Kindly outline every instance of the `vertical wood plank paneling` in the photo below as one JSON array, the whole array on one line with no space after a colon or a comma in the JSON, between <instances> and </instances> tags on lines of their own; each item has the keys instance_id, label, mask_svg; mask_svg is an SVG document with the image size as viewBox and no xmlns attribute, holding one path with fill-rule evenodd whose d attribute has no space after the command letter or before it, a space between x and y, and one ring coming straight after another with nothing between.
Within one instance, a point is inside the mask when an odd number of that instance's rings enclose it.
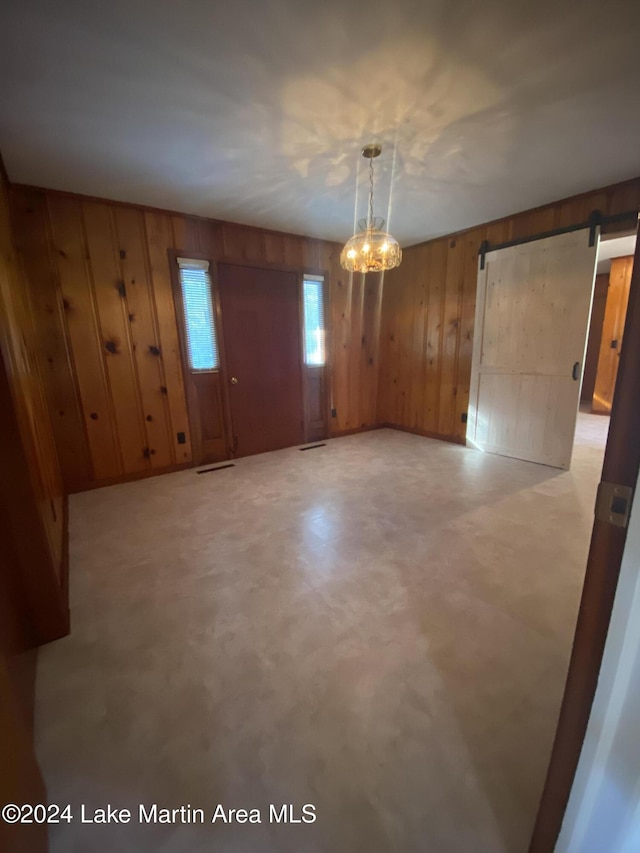
<instances>
[{"instance_id":1,"label":"vertical wood plank paneling","mask_svg":"<svg viewBox=\"0 0 640 853\"><path fill-rule=\"evenodd\" d=\"M201 251L200 240L201 235L198 220L193 219L186 216L173 215L171 218L173 237L173 245L176 250L187 252L192 251L197 252Z\"/></svg>"},{"instance_id":2,"label":"vertical wood plank paneling","mask_svg":"<svg viewBox=\"0 0 640 853\"><path fill-rule=\"evenodd\" d=\"M222 223L222 245L224 258L240 261L260 262L265 260L265 250L262 232L258 229L231 223Z\"/></svg>"},{"instance_id":3,"label":"vertical wood plank paneling","mask_svg":"<svg viewBox=\"0 0 640 853\"><path fill-rule=\"evenodd\" d=\"M365 279L365 287L362 334L363 340L361 368L360 397L357 417L361 428L376 424L378 368L380 331L380 319L382 284L382 276L378 274L368 274Z\"/></svg>"},{"instance_id":4,"label":"vertical wood plank paneling","mask_svg":"<svg viewBox=\"0 0 640 853\"><path fill-rule=\"evenodd\" d=\"M303 239L292 235L285 235L284 245L285 255L285 265L297 269L302 269L304 265L303 250Z\"/></svg>"},{"instance_id":5,"label":"vertical wood plank paneling","mask_svg":"<svg viewBox=\"0 0 640 853\"><path fill-rule=\"evenodd\" d=\"M4 657L60 637L68 632L68 605L66 593L66 512L65 497L43 385L36 344L37 332L33 307L34 300L17 255L6 180L0 172L0 499L3 509L1 514L0 635L1 667L5 662ZM12 759L31 760L30 750L5 750L11 737L21 733L5 713L3 719L3 770ZM42 795L42 786L35 778L30 780L29 794ZM41 836L42 846L28 834L23 840L27 849L27 838L32 838L34 849L44 850L47 841ZM8 685L3 684L2 703L6 711Z\"/></svg>"},{"instance_id":6,"label":"vertical wood plank paneling","mask_svg":"<svg viewBox=\"0 0 640 853\"><path fill-rule=\"evenodd\" d=\"M119 260L110 207L103 204L88 202L83 204L83 211L90 267L101 332L100 343L107 368L116 433L116 438L124 473L128 474L145 470L149 463L142 452L147 442L142 412L140 408L136 374L136 367L130 337L130 324L126 298L121 289Z\"/></svg>"},{"instance_id":7,"label":"vertical wood plank paneling","mask_svg":"<svg viewBox=\"0 0 640 853\"><path fill-rule=\"evenodd\" d=\"M409 400L413 362L412 351L414 318L412 312L414 300L414 290L416 286L416 266L413 256L410 256L408 266L404 274L406 278L406 286L398 291L398 305L396 343L396 348L398 361L396 398L397 416L403 423L407 423L410 409Z\"/></svg>"},{"instance_id":8,"label":"vertical wood plank paneling","mask_svg":"<svg viewBox=\"0 0 640 853\"><path fill-rule=\"evenodd\" d=\"M333 370L332 395L333 405L336 411L336 417L332 419L334 432L340 432L348 429L349 416L349 379L350 363L349 354L351 346L351 296L353 275L345 271L341 271L334 283L332 290L331 309L331 325L333 345L333 357L334 361Z\"/></svg>"},{"instance_id":9,"label":"vertical wood plank paneling","mask_svg":"<svg viewBox=\"0 0 640 853\"><path fill-rule=\"evenodd\" d=\"M430 266L428 268L429 279L426 324L426 347L425 352L426 362L423 412L424 416L423 431L437 435L440 404L441 345L443 290L446 272L447 252L447 240L437 240L431 246Z\"/></svg>"},{"instance_id":10,"label":"vertical wood plank paneling","mask_svg":"<svg viewBox=\"0 0 640 853\"><path fill-rule=\"evenodd\" d=\"M461 317L461 305L464 268L464 242L460 237L449 242L445 283L445 289L442 319L440 388L440 403L437 433L450 436L455 434L455 420L457 385L457 358Z\"/></svg>"},{"instance_id":11,"label":"vertical wood plank paneling","mask_svg":"<svg viewBox=\"0 0 640 853\"><path fill-rule=\"evenodd\" d=\"M478 259L478 250L485 237L484 229L476 229L465 234L460 238L463 245L463 278L457 361L457 386L455 416L455 436L462 442L466 434L466 423L463 423L462 417L468 410L473 343L473 331L475 319Z\"/></svg>"},{"instance_id":12,"label":"vertical wood plank paneling","mask_svg":"<svg viewBox=\"0 0 640 853\"><path fill-rule=\"evenodd\" d=\"M130 287L135 305L128 308L138 383L138 408L153 420L143 420L149 447L156 451L149 463L156 470L191 459L189 445L177 445L176 435L188 421L180 370L175 312L167 291L169 247L184 252L202 252L211 258L328 272L329 362L328 379L336 415L329 423L332 434L384 422L460 441L465 437L461 414L467 410L476 279L476 245L484 237L494 244L585 219L594 208L605 214L637 209L640 199L640 179L519 214L460 234L405 249L403 266L386 274L379 287L367 281L363 287L339 266L340 245L233 224L103 202L117 228L113 246L121 277L143 281L143 287ZM123 464L119 464L118 441L123 445L123 410L131 411L131 395L112 369L111 355L102 350L111 311L103 302L111 266L106 238L96 234L90 206L83 222L78 200L52 192L12 188L18 240L34 300L42 369L47 373L47 399L67 485L73 490L116 477L131 465L123 446ZM132 253L120 261L120 232L133 240ZM149 345L157 347L161 355L147 357ZM34 212L29 212L32 199L40 198ZM97 262L98 244L105 262ZM96 472L91 467L90 458L99 462ZM456 250L449 249L449 240L456 239ZM86 248L94 256L90 268Z\"/></svg>"},{"instance_id":13,"label":"vertical wood plank paneling","mask_svg":"<svg viewBox=\"0 0 640 853\"><path fill-rule=\"evenodd\" d=\"M115 220L121 259L122 278L126 289L126 297L142 407L145 420L150 462L153 468L167 467L176 461L174 447L170 437L170 423L166 395L162 389L166 387L161 347L156 322L149 277L143 212L125 207L115 209Z\"/></svg>"},{"instance_id":14,"label":"vertical wood plank paneling","mask_svg":"<svg viewBox=\"0 0 640 853\"><path fill-rule=\"evenodd\" d=\"M135 457L131 457L136 409L142 416L140 450L156 450L139 473L192 459L175 313L171 294L167 250L203 252L215 261L226 252L234 252L233 262L272 263L325 271L328 277L328 316L339 320L329 328L329 374L338 416L330 421L332 433L375 424L379 361L380 294L375 287L354 292L349 277L339 266L339 245L288 235L95 200L79 200L51 192L40 194L46 218L31 228L29 219L17 217L20 233L30 250L35 240L57 260L58 256L48 225L47 197L51 199L57 232L69 228L69 211L76 213L77 256L85 261L86 306L95 301L94 325L84 326L87 336L83 339L73 317L62 314L57 329L51 321L41 325L64 356L68 339L69 363L66 373L69 395L53 380L49 386L51 412L64 412L77 405L79 437L70 430L60 430L59 445L86 457L86 466L64 465L70 486L74 490L136 473ZM112 444L111 456L97 453L96 439L91 440L91 454L102 462L96 472L89 465L89 444L84 433L84 411L98 415L87 424L93 436L104 422L94 397L102 389L103 408L113 416L101 439ZM58 283L57 263L48 269L31 261L30 286L55 294ZM103 364L103 382L86 383L87 364ZM129 334L133 366L130 376L124 368L125 329ZM14 201L19 209L33 191L14 187ZM124 280L126 297L114 297L109 282ZM188 444L177 445L177 432L184 432ZM358 336L351 335L352 317L358 326ZM149 346L158 348L160 356L149 356ZM131 394L131 375L136 380L136 395ZM76 360L82 364L80 378L75 368ZM120 321L116 308L125 309ZM115 353L105 348L105 343L115 347ZM56 371L56 377L65 377L65 371ZM82 251L82 238L86 242L85 258ZM84 219L78 212L84 203ZM340 353L334 351L339 339Z\"/></svg>"},{"instance_id":15,"label":"vertical wood plank paneling","mask_svg":"<svg viewBox=\"0 0 640 853\"><path fill-rule=\"evenodd\" d=\"M214 264L218 258L222 256L223 250L222 232L221 225L217 222L213 221L201 220L199 223L199 229L198 242L200 247L200 251L206 254ZM171 243L171 237L168 231L164 236L165 243L164 247L158 244L158 251L164 249L165 259L166 257L166 249L170 246L173 248L180 248ZM163 218L166 222L167 217L163 215Z\"/></svg>"},{"instance_id":16,"label":"vertical wood plank paneling","mask_svg":"<svg viewBox=\"0 0 640 853\"><path fill-rule=\"evenodd\" d=\"M381 423L395 423L398 381L398 361L397 357L398 343L397 333L399 296L403 281L400 270L396 269L385 273L383 283L382 317L381 328L381 369L379 373L381 385L379 392L379 419Z\"/></svg>"},{"instance_id":17,"label":"vertical wood plank paneling","mask_svg":"<svg viewBox=\"0 0 640 853\"><path fill-rule=\"evenodd\" d=\"M360 395L360 387L362 364L362 352L364 344L363 337L363 324L365 276L361 274L354 274L352 280L350 315L349 379L348 394L346 402L348 413L346 423L346 429L357 429L360 425L358 417L359 413L358 406Z\"/></svg>"},{"instance_id":18,"label":"vertical wood plank paneling","mask_svg":"<svg viewBox=\"0 0 640 853\"><path fill-rule=\"evenodd\" d=\"M27 495L34 500L41 527L34 535L44 533L58 583L62 582L64 519L62 480L42 382L36 346L37 333L34 321L33 302L26 287L18 257L15 251L9 203L4 180L0 175L0 371L4 389L13 399L5 397L1 414L3 425L2 436L7 440L17 439L23 448L8 445L3 449L10 454L24 452L30 483L24 483L19 500ZM12 436L12 423L18 426L19 436ZM0 477L9 476L5 468L0 468ZM6 548L12 548L9 541L4 541ZM17 530L12 530L11 535L17 535Z\"/></svg>"},{"instance_id":19,"label":"vertical wood plank paneling","mask_svg":"<svg viewBox=\"0 0 640 853\"><path fill-rule=\"evenodd\" d=\"M640 179L622 183L609 188L605 193L607 200L607 207L604 212L611 214L616 214L640 210Z\"/></svg>"},{"instance_id":20,"label":"vertical wood plank paneling","mask_svg":"<svg viewBox=\"0 0 640 853\"><path fill-rule=\"evenodd\" d=\"M67 340L64 312L57 269L53 258L46 197L43 192L26 191L20 194L11 193L12 213L15 228L17 248L20 256L25 285L31 284L30 291L35 333L34 350L38 360L62 474L67 491L75 491L91 479L91 467L80 402L78 398Z\"/></svg>"},{"instance_id":21,"label":"vertical wood plank paneling","mask_svg":"<svg viewBox=\"0 0 640 853\"><path fill-rule=\"evenodd\" d=\"M51 194L48 199L54 249L62 293L66 324L73 353L73 362L90 454L93 478L100 479L114 477L123 472L115 440L115 426L112 420L110 396L100 341L102 337L96 314L87 260L81 203L77 200Z\"/></svg>"},{"instance_id":22,"label":"vertical wood plank paneling","mask_svg":"<svg viewBox=\"0 0 640 853\"><path fill-rule=\"evenodd\" d=\"M408 415L408 423L412 429L421 430L424 418L423 414L424 406L425 373L427 361L425 357L425 320L428 295L428 271L430 266L431 252L431 245L421 247L421 252L411 253L409 260L413 267L410 274L413 279L412 326L411 366Z\"/></svg>"},{"instance_id":23,"label":"vertical wood plank paneling","mask_svg":"<svg viewBox=\"0 0 640 853\"><path fill-rule=\"evenodd\" d=\"M189 462L192 458L192 447L184 386L180 346L167 251L172 239L171 223L168 216L158 213L147 211L145 215L145 227L149 256L149 265L158 326L159 345L164 369L164 380L170 419L170 439L173 446L173 458L180 463ZM215 233L205 235L206 252L214 247L208 242L215 240ZM178 433L184 433L185 443L178 443Z\"/></svg>"},{"instance_id":24,"label":"vertical wood plank paneling","mask_svg":"<svg viewBox=\"0 0 640 853\"><path fill-rule=\"evenodd\" d=\"M302 253L302 267L307 270L312 270L322 272L325 268L322 263L323 255L323 245L322 241L314 239L301 239Z\"/></svg>"},{"instance_id":25,"label":"vertical wood plank paneling","mask_svg":"<svg viewBox=\"0 0 640 853\"><path fill-rule=\"evenodd\" d=\"M285 265L285 239L284 235L273 232L266 232L264 238L265 260L267 263L277 265Z\"/></svg>"},{"instance_id":26,"label":"vertical wood plank paneling","mask_svg":"<svg viewBox=\"0 0 640 853\"><path fill-rule=\"evenodd\" d=\"M622 184L520 213L462 233L405 249L402 267L387 276L386 286L393 287L393 292L385 291L382 305L381 328L381 359L378 394L378 416L380 421L458 441L464 441L466 429L461 417L468 407L477 269L477 249L484 238L495 244L585 222L594 209L606 215L637 210L640 204L640 178ZM411 335L409 404L407 408L407 349L403 339ZM420 273L416 273L416 264L427 274L426 303L421 305ZM407 300L412 304L412 322L407 325ZM449 249L450 240L456 240L456 250ZM424 351L418 352L421 337ZM420 411L423 421L418 425Z\"/></svg>"}]
</instances>

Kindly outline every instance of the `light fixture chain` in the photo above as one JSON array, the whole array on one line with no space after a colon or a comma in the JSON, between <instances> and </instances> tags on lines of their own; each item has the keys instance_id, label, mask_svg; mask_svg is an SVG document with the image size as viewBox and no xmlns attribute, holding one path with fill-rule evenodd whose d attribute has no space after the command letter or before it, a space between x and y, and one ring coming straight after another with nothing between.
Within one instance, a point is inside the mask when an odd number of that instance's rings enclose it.
<instances>
[{"instance_id":1,"label":"light fixture chain","mask_svg":"<svg viewBox=\"0 0 640 853\"><path fill-rule=\"evenodd\" d=\"M402 251L398 242L390 233L384 231L385 220L381 218L375 219L374 214L374 159L381 154L381 145L372 143L363 147L361 152L363 157L369 160L369 199L368 216L357 221L358 231L347 241L340 255L340 266L351 273L381 273L399 266L402 259ZM356 195L356 205L357 207L358 189Z\"/></svg>"},{"instance_id":2,"label":"light fixture chain","mask_svg":"<svg viewBox=\"0 0 640 853\"><path fill-rule=\"evenodd\" d=\"M369 209L369 224L370 228L373 228L373 223L374 219L373 212L374 179L374 172L373 157L370 157L370 165L369 172L370 186Z\"/></svg>"}]
</instances>

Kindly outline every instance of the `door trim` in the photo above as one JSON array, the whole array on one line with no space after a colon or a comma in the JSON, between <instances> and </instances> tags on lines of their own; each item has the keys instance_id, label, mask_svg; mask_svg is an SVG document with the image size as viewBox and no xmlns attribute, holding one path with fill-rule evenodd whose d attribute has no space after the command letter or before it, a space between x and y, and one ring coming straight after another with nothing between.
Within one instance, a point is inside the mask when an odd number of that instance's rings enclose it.
<instances>
[{"instance_id":1,"label":"door trim","mask_svg":"<svg viewBox=\"0 0 640 853\"><path fill-rule=\"evenodd\" d=\"M325 315L326 345L326 362L323 369L322 408L325 414L326 434L322 438L329 437L331 419L330 400L330 391L332 372L331 354L330 293L330 274L328 270L313 267L239 259L222 255L215 257L206 252L171 248L167 250L180 344L182 370L195 465L201 464L197 458L201 452L197 438L201 434L189 392L190 378L184 328L184 314L180 284L177 271L177 257L186 257L210 262L212 292L220 360L219 377L220 375L226 450L225 459L235 458L234 435L228 380L227 359L223 317L219 292L219 265L257 269L296 274L299 312L299 328L301 344L300 355L303 409L303 430L305 442L309 434L306 371L304 360L304 327L303 280L305 275L323 276L324 282L323 300Z\"/></svg>"},{"instance_id":2,"label":"door trim","mask_svg":"<svg viewBox=\"0 0 640 853\"><path fill-rule=\"evenodd\" d=\"M600 671L627 533L626 529L595 518L579 612L564 693L548 770L528 853L553 853L562 824L584 740ZM637 389L640 385L640 240L637 240L624 333L626 346L622 349L601 480L635 488L640 470L640 408L637 404Z\"/></svg>"},{"instance_id":3,"label":"door trim","mask_svg":"<svg viewBox=\"0 0 640 853\"><path fill-rule=\"evenodd\" d=\"M332 373L330 357L329 296L329 277L327 271L317 271L306 268L298 272L298 293L300 337L300 354L302 373L303 421L304 442L309 442L329 438L331 418L329 386ZM320 366L310 365L305 364L304 313L304 280L306 275L317 276L322 276L323 280L322 296L325 333L325 364ZM321 390L321 409L324 414L323 421L323 430L318 433L313 431L311 425L309 381L314 374L320 376Z\"/></svg>"},{"instance_id":4,"label":"door trim","mask_svg":"<svg viewBox=\"0 0 640 853\"><path fill-rule=\"evenodd\" d=\"M179 279L177 258L184 257L208 261L210 265L210 274L213 306L214 310L220 366L218 372L221 384L222 414L224 437L224 459L230 458L232 441L230 414L226 374L226 355L224 345L224 334L218 289L216 261L210 254L192 250L167 249L178 332L183 380L192 443L193 465L197 466L203 464L202 453L201 431L198 421L198 413L195 409L192 397L191 381L185 334L185 321L181 287Z\"/></svg>"},{"instance_id":5,"label":"door trim","mask_svg":"<svg viewBox=\"0 0 640 853\"><path fill-rule=\"evenodd\" d=\"M305 275L322 276L324 280L323 297L323 305L325 313L326 353L322 389L323 396L322 407L325 414L326 434L320 438L329 437L330 427L330 387L332 374L331 351L329 344L331 337L330 314L330 271L315 267L301 266L245 260L220 256L212 265L215 270L214 290L216 315L219 332L223 339L221 346L221 364L224 368L223 380L228 430L229 458L235 458L233 426L228 384L226 380L227 372L226 350L223 358L224 342L224 334L222 313L218 289L219 275L218 267L221 265L295 274L297 279L298 316L300 340L300 354L303 412L303 437L305 442L309 440L308 395L306 367L304 360L304 322L303 281ZM198 257L198 253L191 253L194 258ZM204 260L209 257L203 255Z\"/></svg>"}]
</instances>

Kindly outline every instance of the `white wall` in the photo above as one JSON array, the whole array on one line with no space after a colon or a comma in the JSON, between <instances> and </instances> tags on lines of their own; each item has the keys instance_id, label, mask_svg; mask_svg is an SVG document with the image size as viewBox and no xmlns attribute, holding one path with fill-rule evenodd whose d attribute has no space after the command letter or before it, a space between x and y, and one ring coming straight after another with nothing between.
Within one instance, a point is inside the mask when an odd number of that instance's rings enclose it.
<instances>
[{"instance_id":1,"label":"white wall","mask_svg":"<svg viewBox=\"0 0 640 853\"><path fill-rule=\"evenodd\" d=\"M640 499L636 496L631 516L619 582L597 690L578 768L555 853L638 853L640 849Z\"/></svg>"}]
</instances>

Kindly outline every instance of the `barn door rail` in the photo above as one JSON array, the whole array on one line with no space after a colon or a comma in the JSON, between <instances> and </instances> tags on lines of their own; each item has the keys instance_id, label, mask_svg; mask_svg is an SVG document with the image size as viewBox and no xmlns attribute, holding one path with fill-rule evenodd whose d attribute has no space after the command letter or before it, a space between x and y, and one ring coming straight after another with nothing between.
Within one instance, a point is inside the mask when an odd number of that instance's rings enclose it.
<instances>
[{"instance_id":1,"label":"barn door rail","mask_svg":"<svg viewBox=\"0 0 640 853\"><path fill-rule=\"evenodd\" d=\"M633 210L611 215L603 215L599 210L593 210L586 222L554 229L500 243L493 244L486 240L481 243L478 253L480 258L480 269L485 269L485 259L488 252L515 246L538 240L589 228L589 247L594 246L598 227L620 222L637 220L638 210Z\"/></svg>"}]
</instances>

